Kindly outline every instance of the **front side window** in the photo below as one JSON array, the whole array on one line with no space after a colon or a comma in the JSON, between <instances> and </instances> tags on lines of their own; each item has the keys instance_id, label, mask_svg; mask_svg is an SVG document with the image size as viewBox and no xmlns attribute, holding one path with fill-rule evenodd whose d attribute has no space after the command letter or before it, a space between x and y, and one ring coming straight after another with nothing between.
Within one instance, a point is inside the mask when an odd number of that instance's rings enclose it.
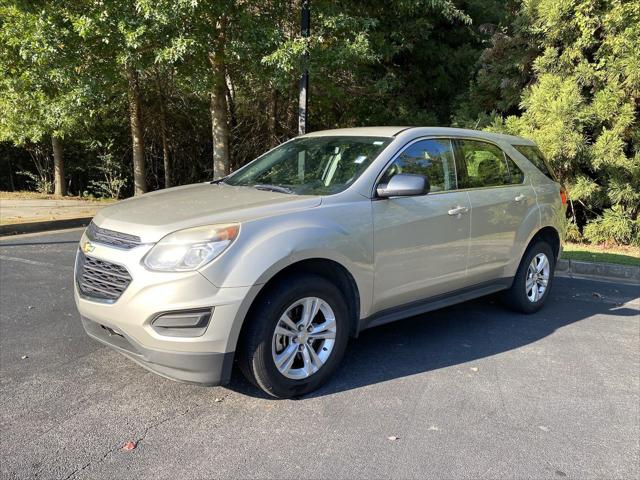
<instances>
[{"instance_id":1,"label":"front side window","mask_svg":"<svg viewBox=\"0 0 640 480\"><path fill-rule=\"evenodd\" d=\"M459 180L460 188L478 188L522 183L524 176L522 172L512 160L506 156L500 148L487 142L472 140L458 140L458 149L460 158L459 173Z\"/></svg>"},{"instance_id":2,"label":"front side window","mask_svg":"<svg viewBox=\"0 0 640 480\"><path fill-rule=\"evenodd\" d=\"M452 144L449 139L425 139L417 142L407 147L389 167L385 172L380 183L387 183L395 175L401 173L418 174L426 176L430 184L430 193L457 189L455 162Z\"/></svg>"},{"instance_id":3,"label":"front side window","mask_svg":"<svg viewBox=\"0 0 640 480\"><path fill-rule=\"evenodd\" d=\"M284 144L267 153L242 169L224 179L224 183L236 186L247 186L286 193L314 195L327 195L337 193L345 189L357 179L393 139L384 137L360 137L352 136L330 137L320 136L298 138Z\"/></svg>"}]
</instances>

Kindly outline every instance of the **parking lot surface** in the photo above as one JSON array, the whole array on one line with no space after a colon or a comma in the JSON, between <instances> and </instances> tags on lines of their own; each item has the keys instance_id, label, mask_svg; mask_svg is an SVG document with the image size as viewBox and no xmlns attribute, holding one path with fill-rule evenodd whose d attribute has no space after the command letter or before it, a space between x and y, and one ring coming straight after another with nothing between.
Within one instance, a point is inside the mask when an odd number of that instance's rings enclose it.
<instances>
[{"instance_id":1,"label":"parking lot surface","mask_svg":"<svg viewBox=\"0 0 640 480\"><path fill-rule=\"evenodd\" d=\"M230 388L208 388L172 382L151 373L84 335L72 296L72 266L81 230L7 238L0 240L0 477L5 478L182 478L466 478L609 478L632 479L640 476L640 290L634 286L557 278L546 308L528 317L505 310L493 298L485 298L363 332L352 344L336 377L319 391L302 399L279 401L266 398L235 371ZM129 440L137 443L129 452L121 448Z\"/></svg>"}]
</instances>

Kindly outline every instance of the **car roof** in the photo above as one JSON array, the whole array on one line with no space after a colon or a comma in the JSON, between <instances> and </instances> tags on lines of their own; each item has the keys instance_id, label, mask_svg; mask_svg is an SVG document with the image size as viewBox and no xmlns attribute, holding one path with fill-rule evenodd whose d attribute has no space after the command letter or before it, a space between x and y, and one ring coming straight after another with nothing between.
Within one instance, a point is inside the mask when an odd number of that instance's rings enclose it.
<instances>
[{"instance_id":1,"label":"car roof","mask_svg":"<svg viewBox=\"0 0 640 480\"><path fill-rule=\"evenodd\" d=\"M444 127L427 127L405 126L374 126L370 127L362 127L335 129L312 132L304 135L306 137L333 136L369 136L392 137L402 134L417 137L431 135L456 136L463 136L488 139L486 140L500 141L518 145L536 145L533 141L521 137L491 132L467 129Z\"/></svg>"},{"instance_id":2,"label":"car roof","mask_svg":"<svg viewBox=\"0 0 640 480\"><path fill-rule=\"evenodd\" d=\"M307 137L330 136L369 136L392 137L405 130L412 128L405 126L372 126L370 127L365 127L345 128L317 131L308 133L303 136Z\"/></svg>"}]
</instances>

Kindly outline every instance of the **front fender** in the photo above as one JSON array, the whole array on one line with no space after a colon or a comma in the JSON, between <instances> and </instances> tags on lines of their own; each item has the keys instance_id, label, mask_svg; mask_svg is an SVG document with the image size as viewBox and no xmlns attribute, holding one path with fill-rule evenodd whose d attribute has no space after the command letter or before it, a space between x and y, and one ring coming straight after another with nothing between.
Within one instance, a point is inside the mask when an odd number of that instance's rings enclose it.
<instances>
[{"instance_id":1,"label":"front fender","mask_svg":"<svg viewBox=\"0 0 640 480\"><path fill-rule=\"evenodd\" d=\"M273 217L256 220L242 224L239 235L233 245L217 259L200 272L217 287L244 287L265 284L283 269L299 261L315 258L332 260L342 265L353 277L361 297L361 305L363 315L370 305L373 286L373 239L370 201L365 200L360 202L350 202L348 206L339 204Z\"/></svg>"}]
</instances>

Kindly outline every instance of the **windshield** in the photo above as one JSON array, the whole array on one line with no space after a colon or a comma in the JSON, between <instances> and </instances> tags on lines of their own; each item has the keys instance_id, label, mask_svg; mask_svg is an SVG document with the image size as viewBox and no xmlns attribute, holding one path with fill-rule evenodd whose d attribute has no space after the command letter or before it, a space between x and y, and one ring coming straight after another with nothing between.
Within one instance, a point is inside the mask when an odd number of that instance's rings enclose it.
<instances>
[{"instance_id":1,"label":"windshield","mask_svg":"<svg viewBox=\"0 0 640 480\"><path fill-rule=\"evenodd\" d=\"M224 179L224 183L236 186L248 186L285 193L306 194L312 195L337 193L345 189L357 179L380 153L392 140L391 138L377 137L358 137L352 136L330 137L322 136L297 138L280 146L260 157L239 171Z\"/></svg>"}]
</instances>

